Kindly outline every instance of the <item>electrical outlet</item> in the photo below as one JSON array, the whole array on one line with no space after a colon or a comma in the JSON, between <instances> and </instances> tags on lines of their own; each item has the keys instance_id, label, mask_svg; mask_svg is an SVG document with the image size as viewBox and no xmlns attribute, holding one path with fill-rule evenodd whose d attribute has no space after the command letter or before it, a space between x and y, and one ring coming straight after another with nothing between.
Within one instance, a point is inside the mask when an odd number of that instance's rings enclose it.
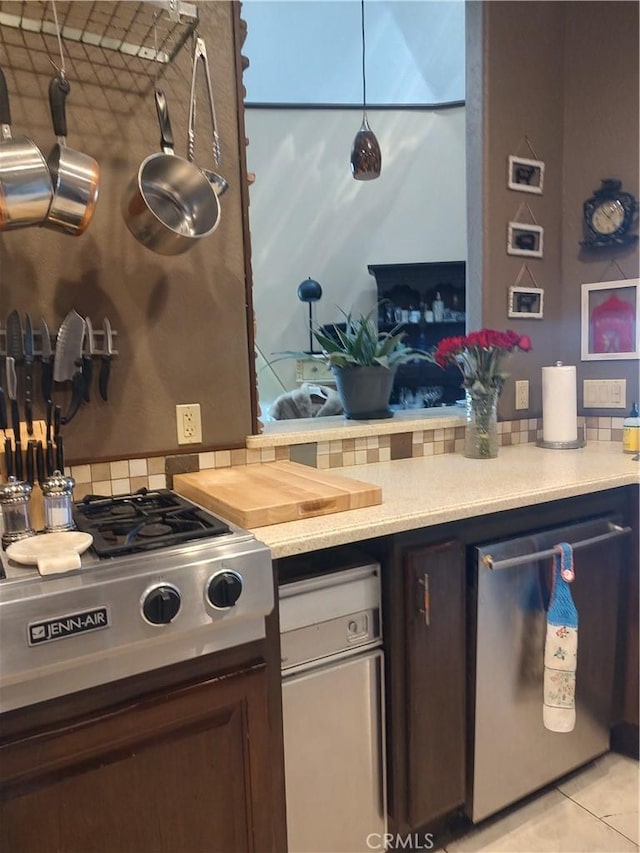
<instances>
[{"instance_id":1,"label":"electrical outlet","mask_svg":"<svg viewBox=\"0 0 640 853\"><path fill-rule=\"evenodd\" d=\"M515 383L515 410L525 410L529 408L529 384L528 380L517 380Z\"/></svg>"},{"instance_id":2,"label":"electrical outlet","mask_svg":"<svg viewBox=\"0 0 640 853\"><path fill-rule=\"evenodd\" d=\"M202 430L200 404L192 404L176 405L176 420L178 444L193 444L202 442Z\"/></svg>"}]
</instances>

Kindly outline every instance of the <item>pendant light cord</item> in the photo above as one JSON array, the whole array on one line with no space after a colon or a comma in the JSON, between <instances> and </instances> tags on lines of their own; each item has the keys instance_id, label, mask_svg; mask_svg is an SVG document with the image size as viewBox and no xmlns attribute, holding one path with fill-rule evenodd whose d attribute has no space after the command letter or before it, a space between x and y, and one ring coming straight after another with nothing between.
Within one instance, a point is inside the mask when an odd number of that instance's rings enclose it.
<instances>
[{"instance_id":1,"label":"pendant light cord","mask_svg":"<svg viewBox=\"0 0 640 853\"><path fill-rule=\"evenodd\" d=\"M366 115L366 106L367 102L366 97L366 81L365 58L365 28L364 5L364 0L361 0L361 25L362 47L362 69L363 91L363 111Z\"/></svg>"}]
</instances>

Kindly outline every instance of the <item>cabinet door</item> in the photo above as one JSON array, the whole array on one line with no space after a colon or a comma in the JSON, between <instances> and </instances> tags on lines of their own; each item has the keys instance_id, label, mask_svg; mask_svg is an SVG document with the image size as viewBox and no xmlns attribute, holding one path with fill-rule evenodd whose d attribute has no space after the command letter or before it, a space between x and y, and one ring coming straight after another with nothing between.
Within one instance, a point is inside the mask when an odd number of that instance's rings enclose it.
<instances>
[{"instance_id":1,"label":"cabinet door","mask_svg":"<svg viewBox=\"0 0 640 853\"><path fill-rule=\"evenodd\" d=\"M238 674L133 702L124 707L0 748L0 763L5 801L0 812L0 849L17 853L115 853L202 853L274 850L270 802L266 673L264 665Z\"/></svg>"},{"instance_id":2,"label":"cabinet door","mask_svg":"<svg viewBox=\"0 0 640 853\"><path fill-rule=\"evenodd\" d=\"M624 609L621 627L620 651L623 689L621 721L627 731L626 744L628 754L638 756L639 694L639 609L640 591L639 574L640 552L640 533L639 526L640 514L638 489L630 497L628 523L634 528L628 550L629 558L622 578Z\"/></svg>"},{"instance_id":3,"label":"cabinet door","mask_svg":"<svg viewBox=\"0 0 640 853\"><path fill-rule=\"evenodd\" d=\"M465 797L465 577L464 550L456 541L408 549L404 552L406 640L407 764L408 769L407 810L409 825L416 829L463 804Z\"/></svg>"}]
</instances>

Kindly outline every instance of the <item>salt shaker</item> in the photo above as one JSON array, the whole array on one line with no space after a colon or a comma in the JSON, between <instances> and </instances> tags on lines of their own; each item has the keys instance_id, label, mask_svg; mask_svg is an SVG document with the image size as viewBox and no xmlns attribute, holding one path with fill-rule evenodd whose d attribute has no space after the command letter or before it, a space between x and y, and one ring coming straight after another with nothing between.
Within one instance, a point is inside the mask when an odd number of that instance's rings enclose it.
<instances>
[{"instance_id":1,"label":"salt shaker","mask_svg":"<svg viewBox=\"0 0 640 853\"><path fill-rule=\"evenodd\" d=\"M52 532L72 530L76 527L72 513L72 494L75 483L74 478L65 476L60 470L55 470L53 474L42 481L40 485L43 495L45 532Z\"/></svg>"},{"instance_id":2,"label":"salt shaker","mask_svg":"<svg viewBox=\"0 0 640 853\"><path fill-rule=\"evenodd\" d=\"M30 521L28 505L32 487L29 483L18 480L15 476L11 476L6 483L0 484L0 506L3 523L3 530L1 539L2 547L6 549L13 542L36 535Z\"/></svg>"}]
</instances>

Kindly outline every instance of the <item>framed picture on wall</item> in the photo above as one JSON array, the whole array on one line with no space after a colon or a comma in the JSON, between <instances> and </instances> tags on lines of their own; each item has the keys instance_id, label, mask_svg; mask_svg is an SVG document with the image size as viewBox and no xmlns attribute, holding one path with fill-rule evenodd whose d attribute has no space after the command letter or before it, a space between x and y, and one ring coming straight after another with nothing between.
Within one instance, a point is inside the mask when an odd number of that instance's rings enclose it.
<instances>
[{"instance_id":1,"label":"framed picture on wall","mask_svg":"<svg viewBox=\"0 0 640 853\"><path fill-rule=\"evenodd\" d=\"M640 359L640 279L625 279L625 280L583 284L582 289L581 316L581 360Z\"/></svg>"},{"instance_id":2,"label":"framed picture on wall","mask_svg":"<svg viewBox=\"0 0 640 853\"><path fill-rule=\"evenodd\" d=\"M543 319L543 305L544 291L539 288L529 288L517 286L511 286L509 289L508 316L511 318L536 319Z\"/></svg>"},{"instance_id":3,"label":"framed picture on wall","mask_svg":"<svg viewBox=\"0 0 640 853\"><path fill-rule=\"evenodd\" d=\"M541 161L528 159L512 155L508 157L508 188L516 191L539 194L543 193L543 184L545 164Z\"/></svg>"},{"instance_id":4,"label":"framed picture on wall","mask_svg":"<svg viewBox=\"0 0 640 853\"><path fill-rule=\"evenodd\" d=\"M544 230L541 226L530 224L515 222L508 222L507 249L507 254L514 255L543 258L543 240Z\"/></svg>"}]
</instances>

